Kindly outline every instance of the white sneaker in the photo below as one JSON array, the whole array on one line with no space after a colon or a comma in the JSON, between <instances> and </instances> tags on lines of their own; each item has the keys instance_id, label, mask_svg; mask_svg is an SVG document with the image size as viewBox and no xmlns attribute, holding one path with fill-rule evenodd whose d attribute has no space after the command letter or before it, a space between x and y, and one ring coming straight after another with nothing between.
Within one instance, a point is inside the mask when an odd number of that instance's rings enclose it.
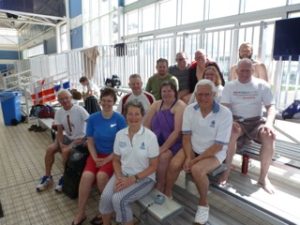
<instances>
[{"instance_id":1,"label":"white sneaker","mask_svg":"<svg viewBox=\"0 0 300 225\"><path fill-rule=\"evenodd\" d=\"M209 215L209 207L202 206L198 206L198 209L195 216L195 223L204 224L208 221Z\"/></svg>"},{"instance_id":2,"label":"white sneaker","mask_svg":"<svg viewBox=\"0 0 300 225\"><path fill-rule=\"evenodd\" d=\"M53 181L52 176L44 176L40 179L40 183L36 186L36 191L39 192L40 192L46 189L51 185L52 185Z\"/></svg>"},{"instance_id":3,"label":"white sneaker","mask_svg":"<svg viewBox=\"0 0 300 225\"><path fill-rule=\"evenodd\" d=\"M63 184L64 183L63 180L63 175L59 180L57 186L56 184L55 190L57 193L61 193L62 192Z\"/></svg>"}]
</instances>

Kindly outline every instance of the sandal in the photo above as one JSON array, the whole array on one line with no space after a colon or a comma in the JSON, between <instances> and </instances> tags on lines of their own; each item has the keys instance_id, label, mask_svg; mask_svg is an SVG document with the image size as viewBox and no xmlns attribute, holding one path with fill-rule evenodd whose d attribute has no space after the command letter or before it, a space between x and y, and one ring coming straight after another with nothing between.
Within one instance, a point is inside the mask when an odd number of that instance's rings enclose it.
<instances>
[{"instance_id":1,"label":"sandal","mask_svg":"<svg viewBox=\"0 0 300 225\"><path fill-rule=\"evenodd\" d=\"M96 215L90 222L90 224L95 225L102 225L103 223L101 215Z\"/></svg>"},{"instance_id":2,"label":"sandal","mask_svg":"<svg viewBox=\"0 0 300 225\"><path fill-rule=\"evenodd\" d=\"M86 216L82 218L80 222L79 220L79 223L75 224L75 223L73 220L71 225L82 225L83 223L87 218Z\"/></svg>"}]
</instances>

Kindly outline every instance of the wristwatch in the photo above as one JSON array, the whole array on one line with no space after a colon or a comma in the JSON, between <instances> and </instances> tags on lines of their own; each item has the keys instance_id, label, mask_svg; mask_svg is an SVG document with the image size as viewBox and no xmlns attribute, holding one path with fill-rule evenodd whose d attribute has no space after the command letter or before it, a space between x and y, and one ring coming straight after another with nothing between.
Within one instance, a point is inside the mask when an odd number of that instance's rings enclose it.
<instances>
[{"instance_id":1,"label":"wristwatch","mask_svg":"<svg viewBox=\"0 0 300 225\"><path fill-rule=\"evenodd\" d=\"M140 179L137 174L135 176L134 174L135 180L136 184L137 183L141 180Z\"/></svg>"}]
</instances>

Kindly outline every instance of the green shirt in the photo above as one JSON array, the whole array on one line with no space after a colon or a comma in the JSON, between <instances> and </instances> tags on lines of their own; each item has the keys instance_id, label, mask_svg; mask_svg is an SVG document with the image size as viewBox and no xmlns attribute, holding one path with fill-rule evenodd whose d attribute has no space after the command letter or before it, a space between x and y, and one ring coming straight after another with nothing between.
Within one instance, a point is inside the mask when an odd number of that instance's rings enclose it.
<instances>
[{"instance_id":1,"label":"green shirt","mask_svg":"<svg viewBox=\"0 0 300 225\"><path fill-rule=\"evenodd\" d=\"M160 86L162 82L166 81L170 81L174 83L176 87L177 91L178 89L178 81L176 77L170 74L168 74L162 77L160 75L156 74L155 74L149 78L146 87L146 91L147 91L154 95L155 99L157 100L161 99L159 91L160 91Z\"/></svg>"}]
</instances>

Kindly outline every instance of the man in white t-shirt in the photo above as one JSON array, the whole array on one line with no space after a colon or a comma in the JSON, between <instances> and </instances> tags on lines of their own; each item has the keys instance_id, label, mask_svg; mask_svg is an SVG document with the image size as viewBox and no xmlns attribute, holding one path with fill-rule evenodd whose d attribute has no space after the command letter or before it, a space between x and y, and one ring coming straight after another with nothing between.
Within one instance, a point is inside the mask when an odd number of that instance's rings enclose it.
<instances>
[{"instance_id":1,"label":"man in white t-shirt","mask_svg":"<svg viewBox=\"0 0 300 225\"><path fill-rule=\"evenodd\" d=\"M254 72L254 67L252 61L249 59L242 59L237 66L238 79L230 82L225 85L222 96L221 103L231 109L235 121L233 127L227 154L226 163L229 169L223 175L220 181L225 184L229 175L231 162L236 150L236 144L239 140L239 148L246 140L253 140L261 144L260 158L261 162L260 176L257 182L270 194L274 193L274 189L268 178L268 171L271 163L274 150L274 146L275 136L273 128L273 124L275 117L275 112L274 101L270 86L267 82L254 76L252 76ZM262 118L262 105L264 105L267 111L267 116L266 120Z\"/></svg>"},{"instance_id":2,"label":"man in white t-shirt","mask_svg":"<svg viewBox=\"0 0 300 225\"><path fill-rule=\"evenodd\" d=\"M57 134L54 143L48 146L45 157L45 175L41 179L40 183L37 185L36 190L39 192L45 190L49 185L53 183L51 172L52 166L54 162L56 152L62 152L63 164L67 161L70 151L74 145L82 144L85 140L86 125L86 121L89 116L88 112L82 107L72 103L72 99L70 91L63 90L58 93L58 100L61 104L62 108L55 113L55 117L54 122L57 126ZM54 191L60 192L62 191L63 177L61 177Z\"/></svg>"},{"instance_id":3,"label":"man in white t-shirt","mask_svg":"<svg viewBox=\"0 0 300 225\"><path fill-rule=\"evenodd\" d=\"M183 136L183 150L180 150L174 157L170 165L170 170L168 171L166 189L166 195L170 196L171 191L174 184L182 167L187 172L191 172L192 175L200 195L199 203L195 218L195 223L205 224L207 222L209 214L209 210L207 197L209 182L207 175L209 173L215 169L223 162L226 157L227 147L229 140L232 127L232 115L230 110L214 101L214 97L216 93L216 88L213 82L209 80L203 79L196 84L194 94L196 98L197 102L191 104L186 107L183 116L182 132Z\"/></svg>"},{"instance_id":4,"label":"man in white t-shirt","mask_svg":"<svg viewBox=\"0 0 300 225\"><path fill-rule=\"evenodd\" d=\"M155 100L154 96L148 92L143 90L142 89L143 83L140 75L138 74L131 74L129 78L129 82L128 84L132 91L132 93L127 94L123 96L119 103L118 108L117 106L117 111L123 114L124 116L124 111L126 103L130 101L136 100L142 103L143 106L145 110L145 112L147 112L150 106Z\"/></svg>"}]
</instances>

